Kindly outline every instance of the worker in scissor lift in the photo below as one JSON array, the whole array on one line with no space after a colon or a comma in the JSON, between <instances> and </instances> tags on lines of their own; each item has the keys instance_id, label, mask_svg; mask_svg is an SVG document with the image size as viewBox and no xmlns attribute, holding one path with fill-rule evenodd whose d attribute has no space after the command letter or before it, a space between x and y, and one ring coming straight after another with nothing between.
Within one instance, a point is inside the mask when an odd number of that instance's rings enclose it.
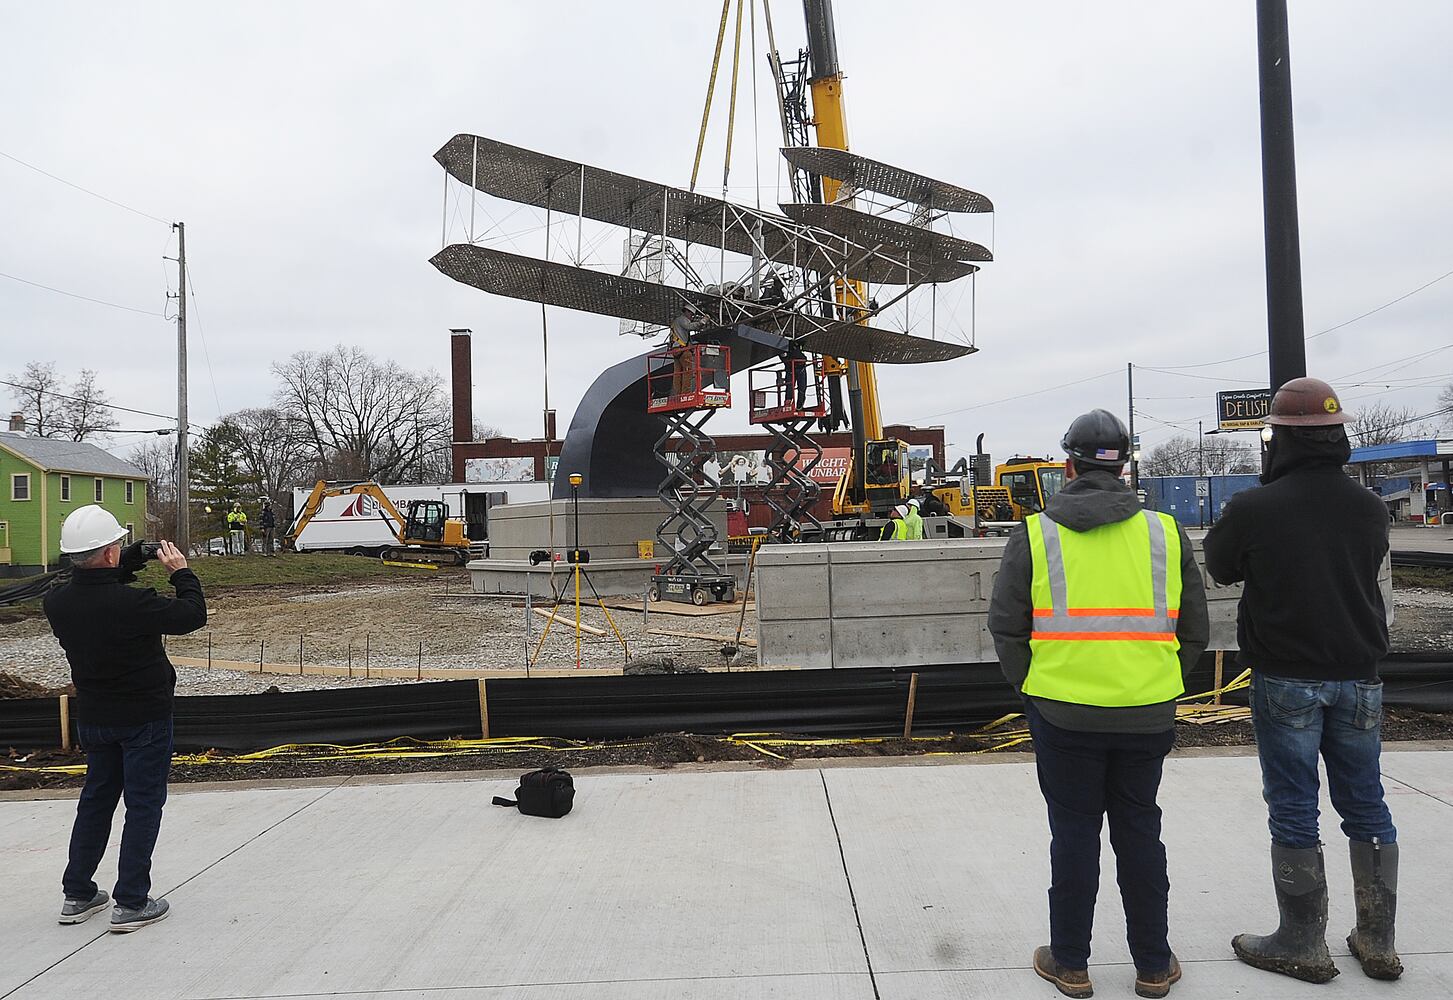
<instances>
[{"instance_id":1,"label":"worker in scissor lift","mask_svg":"<svg viewBox=\"0 0 1453 1000\"><path fill-rule=\"evenodd\" d=\"M700 392L699 366L695 351L691 350L693 335L705 327L706 318L697 310L687 307L672 321L668 329L668 345L675 353L673 364L671 393L673 397Z\"/></svg>"},{"instance_id":2,"label":"worker in scissor lift","mask_svg":"<svg viewBox=\"0 0 1453 1000\"><path fill-rule=\"evenodd\" d=\"M785 371L785 388L782 403L787 403L795 398L795 406L798 411L806 409L806 400L809 384L812 380L812 364L804 353L796 340L790 340L783 356Z\"/></svg>"}]
</instances>

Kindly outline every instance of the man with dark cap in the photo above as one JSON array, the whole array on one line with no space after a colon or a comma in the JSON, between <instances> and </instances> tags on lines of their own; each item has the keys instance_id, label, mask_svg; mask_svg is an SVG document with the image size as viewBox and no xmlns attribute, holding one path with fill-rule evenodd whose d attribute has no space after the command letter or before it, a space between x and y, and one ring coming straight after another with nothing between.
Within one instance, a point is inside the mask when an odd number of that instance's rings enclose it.
<instances>
[{"instance_id":1,"label":"man with dark cap","mask_svg":"<svg viewBox=\"0 0 1453 1000\"><path fill-rule=\"evenodd\" d=\"M1024 700L1051 832L1050 944L1033 953L1033 970L1070 998L1092 996L1088 962L1100 867L1101 826L1107 815L1139 996L1164 998L1182 974L1168 941L1168 874L1157 797L1164 759L1174 743L1175 703L1184 692L1184 679L1210 640L1204 585L1188 538L1170 515L1144 510L1120 477L1130 452L1129 432L1115 415L1098 409L1076 418L1063 438L1067 484L1009 537L992 596L987 620L1005 676Z\"/></svg>"},{"instance_id":2,"label":"man with dark cap","mask_svg":"<svg viewBox=\"0 0 1453 1000\"><path fill-rule=\"evenodd\" d=\"M1318 826L1319 753L1327 769L1330 797L1349 839L1357 922L1347 944L1369 978L1395 979L1403 972L1394 944L1398 857L1397 837L1380 779L1381 684L1377 667L1388 651L1391 595L1380 583L1390 544L1384 501L1343 474L1350 452L1341 402L1331 386L1316 378L1291 380L1276 392L1266 423L1272 428L1262 485L1232 499L1204 542L1208 572L1221 584L1245 583L1238 614L1239 659L1252 673L1251 705L1270 828L1273 881L1281 926L1269 936L1239 935L1232 942L1236 956L1249 965L1311 982L1327 982L1339 973L1327 949L1328 892Z\"/></svg>"}]
</instances>

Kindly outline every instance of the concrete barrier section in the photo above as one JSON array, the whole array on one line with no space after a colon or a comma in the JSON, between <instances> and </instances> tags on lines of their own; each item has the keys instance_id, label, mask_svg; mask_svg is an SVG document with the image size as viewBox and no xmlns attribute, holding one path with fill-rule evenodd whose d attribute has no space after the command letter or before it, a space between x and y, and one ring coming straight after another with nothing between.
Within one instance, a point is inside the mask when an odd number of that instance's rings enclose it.
<instances>
[{"instance_id":1,"label":"concrete barrier section","mask_svg":"<svg viewBox=\"0 0 1453 1000\"><path fill-rule=\"evenodd\" d=\"M1005 543L1004 538L923 541L767 546L758 552L756 576L760 664L772 667L833 668L900 666L992 661L996 655L987 627L987 610ZM1236 605L1241 588L1215 585L1202 571L1210 603L1212 649L1236 648ZM1201 531L1191 534L1200 561Z\"/></svg>"}]
</instances>

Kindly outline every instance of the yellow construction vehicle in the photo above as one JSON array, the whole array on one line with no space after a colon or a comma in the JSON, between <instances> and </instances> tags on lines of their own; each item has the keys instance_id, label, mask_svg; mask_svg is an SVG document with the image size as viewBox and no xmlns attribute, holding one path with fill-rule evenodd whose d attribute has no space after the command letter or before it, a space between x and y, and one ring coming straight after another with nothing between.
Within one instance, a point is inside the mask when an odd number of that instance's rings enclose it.
<instances>
[{"instance_id":1,"label":"yellow construction vehicle","mask_svg":"<svg viewBox=\"0 0 1453 1000\"><path fill-rule=\"evenodd\" d=\"M951 517L974 520L978 533L996 533L1002 528L1024 520L1029 515L1043 510L1049 499L1063 487L1065 479L1064 463L1030 456L1016 456L994 468L993 485L971 485L971 478L963 464L938 481L925 484L925 492L943 504ZM987 470L987 457L981 455L975 467ZM950 477L957 473L960 477L955 481Z\"/></svg>"},{"instance_id":2,"label":"yellow construction vehicle","mask_svg":"<svg viewBox=\"0 0 1453 1000\"><path fill-rule=\"evenodd\" d=\"M378 514L398 543L381 551L380 558L452 562L462 566L470 560L470 544L463 519L449 517L444 501L431 499L407 501L402 513L376 482L368 482L346 486L331 486L321 479L316 484L280 541L285 549L293 549L299 535L311 520L318 515L325 500L331 497L358 495L376 501Z\"/></svg>"}]
</instances>

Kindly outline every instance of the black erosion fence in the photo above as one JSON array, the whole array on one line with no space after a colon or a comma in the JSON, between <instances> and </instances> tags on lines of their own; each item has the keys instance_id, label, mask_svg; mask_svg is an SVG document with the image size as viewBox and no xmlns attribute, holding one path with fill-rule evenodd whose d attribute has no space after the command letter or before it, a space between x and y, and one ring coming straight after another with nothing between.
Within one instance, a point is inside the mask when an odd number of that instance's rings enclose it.
<instances>
[{"instance_id":1,"label":"black erosion fence","mask_svg":"<svg viewBox=\"0 0 1453 1000\"><path fill-rule=\"evenodd\" d=\"M627 738L682 731L700 734L783 732L824 736L901 735L912 690L914 732L968 731L1021 708L995 662L904 668L758 671L672 675L473 679L281 693L180 697L174 701L176 743L178 750L248 751L295 743L361 744L408 736L420 739L527 736L591 739ZM1395 653L1381 667L1387 707L1453 713L1453 652ZM74 740L74 723L64 698L0 700L0 749L54 749ZM1207 653L1186 684L1189 694L1211 691L1216 684L1215 655ZM1226 655L1223 677L1228 682L1240 671ZM1226 695L1227 703L1245 704L1245 691Z\"/></svg>"}]
</instances>

